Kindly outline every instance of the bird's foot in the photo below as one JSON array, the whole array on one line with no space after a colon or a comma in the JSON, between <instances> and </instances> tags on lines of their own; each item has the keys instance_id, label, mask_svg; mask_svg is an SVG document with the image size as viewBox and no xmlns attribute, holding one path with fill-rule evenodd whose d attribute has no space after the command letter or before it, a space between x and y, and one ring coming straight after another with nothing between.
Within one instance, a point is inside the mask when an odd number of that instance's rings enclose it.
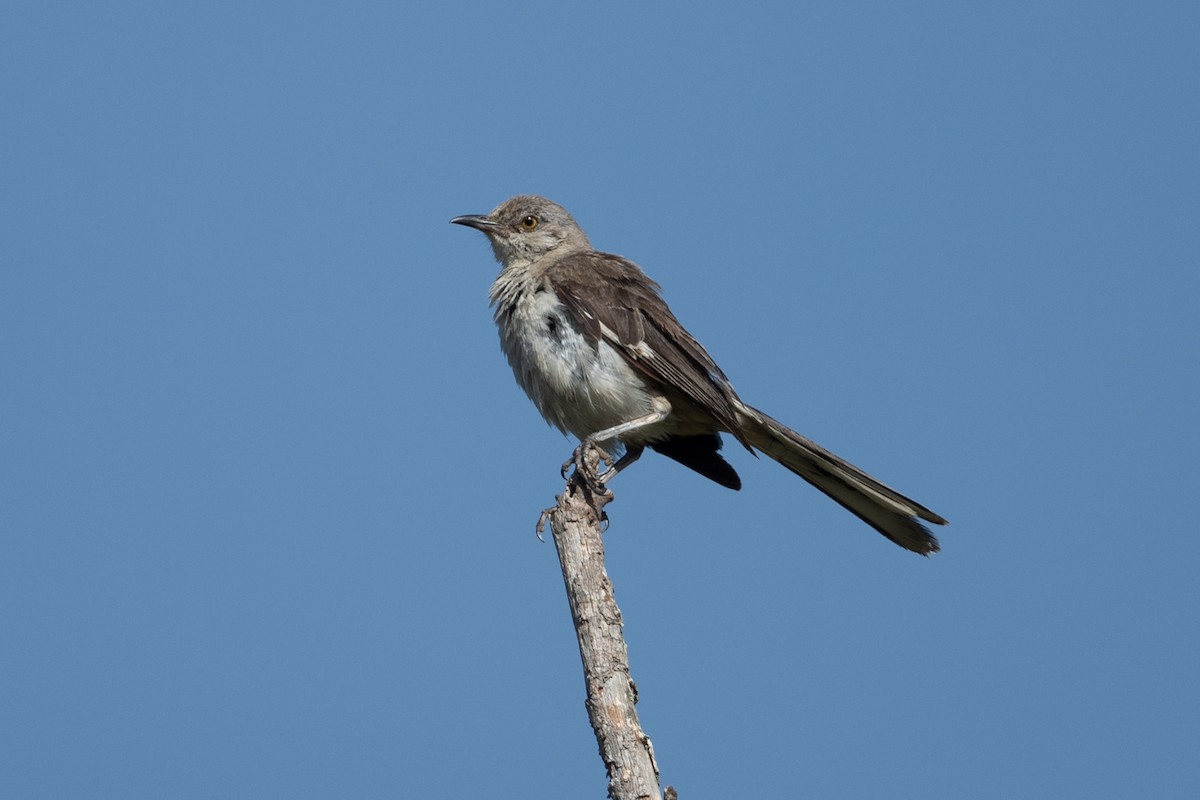
<instances>
[{"instance_id":1,"label":"bird's foot","mask_svg":"<svg viewBox=\"0 0 1200 800\"><path fill-rule=\"evenodd\" d=\"M605 480L614 464L613 457L589 439L585 439L575 450L571 458L564 462L561 468L561 474L565 479L573 467L575 474L593 494L603 495L609 492L605 484ZM598 471L602 462L608 469L603 474Z\"/></svg>"}]
</instances>

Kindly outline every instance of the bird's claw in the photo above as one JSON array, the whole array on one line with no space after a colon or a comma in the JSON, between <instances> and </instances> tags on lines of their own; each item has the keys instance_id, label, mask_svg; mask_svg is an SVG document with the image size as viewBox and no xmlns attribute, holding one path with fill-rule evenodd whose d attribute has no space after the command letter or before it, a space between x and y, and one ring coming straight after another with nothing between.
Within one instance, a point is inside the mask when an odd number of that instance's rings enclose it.
<instances>
[{"instance_id":1,"label":"bird's claw","mask_svg":"<svg viewBox=\"0 0 1200 800\"><path fill-rule=\"evenodd\" d=\"M557 509L557 505L542 510L535 527L535 532L538 540L544 543L544 532L546 523Z\"/></svg>"}]
</instances>

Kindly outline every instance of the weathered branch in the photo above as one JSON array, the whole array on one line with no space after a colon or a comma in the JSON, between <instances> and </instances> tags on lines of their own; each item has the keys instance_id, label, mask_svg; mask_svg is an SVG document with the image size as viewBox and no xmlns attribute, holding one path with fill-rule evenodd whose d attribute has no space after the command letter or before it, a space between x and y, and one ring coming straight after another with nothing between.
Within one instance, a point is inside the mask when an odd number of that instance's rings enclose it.
<instances>
[{"instance_id":1,"label":"weathered branch","mask_svg":"<svg viewBox=\"0 0 1200 800\"><path fill-rule=\"evenodd\" d=\"M587 710L608 775L608 796L614 800L660 800L659 778L651 740L641 729L635 709L637 690L630 676L627 647L622 634L622 617L614 598L613 588L605 569L602 525L607 521L602 508L612 499L612 493L594 494L576 470L554 508L546 510L560 562L583 665Z\"/></svg>"}]
</instances>

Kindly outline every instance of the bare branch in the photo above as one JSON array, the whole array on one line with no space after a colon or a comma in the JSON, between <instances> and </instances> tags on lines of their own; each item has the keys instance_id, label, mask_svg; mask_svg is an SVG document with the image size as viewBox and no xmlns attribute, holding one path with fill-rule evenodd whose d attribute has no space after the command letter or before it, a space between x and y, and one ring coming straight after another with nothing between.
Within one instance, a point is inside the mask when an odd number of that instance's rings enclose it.
<instances>
[{"instance_id":1,"label":"bare branch","mask_svg":"<svg viewBox=\"0 0 1200 800\"><path fill-rule=\"evenodd\" d=\"M583 665L587 710L608 775L611 800L660 800L658 772L651 741L641 728L635 709L637 690L630 676L627 647L623 637L621 613L615 601L613 587L605 569L602 529L607 520L602 508L612 499L612 493L594 494L578 470L572 475L563 494L557 498L557 505L542 516L549 519L560 562Z\"/></svg>"}]
</instances>

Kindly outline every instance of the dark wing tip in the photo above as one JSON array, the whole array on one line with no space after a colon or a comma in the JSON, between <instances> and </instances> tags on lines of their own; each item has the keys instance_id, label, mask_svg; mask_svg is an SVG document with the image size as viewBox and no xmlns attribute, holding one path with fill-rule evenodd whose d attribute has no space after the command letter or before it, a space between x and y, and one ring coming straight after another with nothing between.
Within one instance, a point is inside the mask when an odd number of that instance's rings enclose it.
<instances>
[{"instance_id":1,"label":"dark wing tip","mask_svg":"<svg viewBox=\"0 0 1200 800\"><path fill-rule=\"evenodd\" d=\"M734 469L718 452L721 446L721 440L717 433L688 436L677 436L656 442L648 443L649 447L725 487L734 490L740 490L742 484L739 476Z\"/></svg>"}]
</instances>

